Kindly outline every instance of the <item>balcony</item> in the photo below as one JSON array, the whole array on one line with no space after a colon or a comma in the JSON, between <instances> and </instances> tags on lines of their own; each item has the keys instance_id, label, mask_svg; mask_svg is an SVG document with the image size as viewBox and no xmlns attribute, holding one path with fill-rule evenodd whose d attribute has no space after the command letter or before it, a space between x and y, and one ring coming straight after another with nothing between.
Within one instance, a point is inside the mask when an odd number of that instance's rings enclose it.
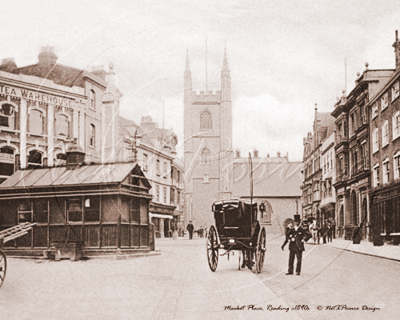
<instances>
[{"instance_id":1,"label":"balcony","mask_svg":"<svg viewBox=\"0 0 400 320\"><path fill-rule=\"evenodd\" d=\"M337 145L341 143L347 143L349 141L348 137L346 137L340 134L336 134L335 139L336 146Z\"/></svg>"}]
</instances>

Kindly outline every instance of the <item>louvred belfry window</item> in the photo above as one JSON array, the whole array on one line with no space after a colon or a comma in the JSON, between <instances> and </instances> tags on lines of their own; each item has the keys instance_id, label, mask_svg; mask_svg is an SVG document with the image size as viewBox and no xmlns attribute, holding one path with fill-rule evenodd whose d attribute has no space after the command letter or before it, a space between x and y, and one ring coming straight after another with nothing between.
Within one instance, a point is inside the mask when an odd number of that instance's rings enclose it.
<instances>
[{"instance_id":1,"label":"louvred belfry window","mask_svg":"<svg viewBox=\"0 0 400 320\"><path fill-rule=\"evenodd\" d=\"M207 111L203 111L200 116L200 130L208 130L212 129L212 121L211 114L210 112L206 110Z\"/></svg>"}]
</instances>

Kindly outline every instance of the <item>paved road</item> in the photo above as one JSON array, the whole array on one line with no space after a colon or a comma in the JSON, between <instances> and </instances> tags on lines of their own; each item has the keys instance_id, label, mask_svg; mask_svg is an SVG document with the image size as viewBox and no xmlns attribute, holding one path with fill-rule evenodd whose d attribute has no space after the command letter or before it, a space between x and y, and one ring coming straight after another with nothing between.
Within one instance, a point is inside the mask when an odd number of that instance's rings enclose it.
<instances>
[{"instance_id":1,"label":"paved road","mask_svg":"<svg viewBox=\"0 0 400 320\"><path fill-rule=\"evenodd\" d=\"M7 279L0 291L0 319L286 319L398 319L400 312L398 304L400 263L346 252L321 245L317 246L307 245L301 276L286 276L288 252L280 249L282 238L269 239L267 259L262 273L257 275L247 270L238 271L238 255L230 256L229 262L225 257L221 258L216 272L212 274L207 265L204 239L190 240L170 240L156 241L157 248L162 250L162 255L150 257L125 260L94 260L74 262L66 261L56 262L9 259ZM371 307L380 306L380 310L325 310L326 306L342 305L352 308L360 308L364 305ZM309 310L293 311L296 305L308 306ZM227 310L236 308L244 306L244 310ZM323 306L324 310L317 310L318 305ZM278 310L270 310L270 306Z\"/></svg>"}]
</instances>

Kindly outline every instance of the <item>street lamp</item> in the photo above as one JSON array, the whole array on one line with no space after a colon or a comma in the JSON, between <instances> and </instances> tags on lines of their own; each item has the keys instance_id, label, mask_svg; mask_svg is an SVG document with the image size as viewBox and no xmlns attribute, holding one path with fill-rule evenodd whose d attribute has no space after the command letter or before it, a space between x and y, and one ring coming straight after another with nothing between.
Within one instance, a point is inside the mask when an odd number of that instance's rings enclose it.
<instances>
[{"instance_id":1,"label":"street lamp","mask_svg":"<svg viewBox=\"0 0 400 320\"><path fill-rule=\"evenodd\" d=\"M131 146L131 150L133 153L133 162L136 162L137 160L137 150L139 147L141 143L141 139L142 137L138 132L136 128L133 138L128 138L127 141Z\"/></svg>"}]
</instances>

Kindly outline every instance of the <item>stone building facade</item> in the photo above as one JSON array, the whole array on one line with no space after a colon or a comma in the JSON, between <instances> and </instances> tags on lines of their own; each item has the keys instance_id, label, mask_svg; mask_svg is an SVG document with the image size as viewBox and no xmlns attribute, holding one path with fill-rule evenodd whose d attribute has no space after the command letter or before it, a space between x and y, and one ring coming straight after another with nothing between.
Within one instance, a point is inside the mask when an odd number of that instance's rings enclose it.
<instances>
[{"instance_id":1,"label":"stone building facade","mask_svg":"<svg viewBox=\"0 0 400 320\"><path fill-rule=\"evenodd\" d=\"M324 198L327 196L326 192L326 186L330 184L323 179L327 177L327 161L330 169L331 159L328 157L332 155L332 152L327 153L328 145L324 141L331 139L334 129L334 118L327 112L319 112L315 107L315 112L313 128L313 133L309 132L303 140L304 149L303 158L303 182L301 186L302 194L302 219L317 219L319 223L322 223L323 217L321 209L326 212L328 208L326 205L329 200Z\"/></svg>"},{"instance_id":2,"label":"stone building facade","mask_svg":"<svg viewBox=\"0 0 400 320\"><path fill-rule=\"evenodd\" d=\"M394 244L399 244L400 234L400 141L400 83L400 42L396 33L396 38L393 47L395 48L396 68L389 79L381 88L377 93L372 96L367 105L369 120L369 126L371 146L371 188L369 194L371 204L370 215L368 222L371 227L370 229L372 234L378 234L387 240L394 240Z\"/></svg>"},{"instance_id":3,"label":"stone building facade","mask_svg":"<svg viewBox=\"0 0 400 320\"><path fill-rule=\"evenodd\" d=\"M66 151L71 144L76 143L85 151L89 162L101 162L102 103L101 98L107 87L105 71L97 69L92 73L58 64L53 48L43 47L37 64L19 68L12 59L3 59L0 68L0 180L3 181L20 168L30 168L63 164L66 158Z\"/></svg>"}]
</instances>

